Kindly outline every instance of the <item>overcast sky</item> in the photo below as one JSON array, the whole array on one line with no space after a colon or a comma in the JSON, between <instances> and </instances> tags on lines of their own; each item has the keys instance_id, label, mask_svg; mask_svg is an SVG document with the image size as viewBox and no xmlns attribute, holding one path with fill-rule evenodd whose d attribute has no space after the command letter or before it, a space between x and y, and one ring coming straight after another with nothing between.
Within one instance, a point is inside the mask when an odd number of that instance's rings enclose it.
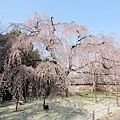
<instances>
[{"instance_id":1,"label":"overcast sky","mask_svg":"<svg viewBox=\"0 0 120 120\"><path fill-rule=\"evenodd\" d=\"M95 34L104 33L106 36L106 34L115 33L119 36L117 37L120 38L120 0L0 0L0 20L1 20L7 23L9 22L13 22L17 23L24 22L29 18L32 11L36 11L40 13L42 15L47 12L48 13L52 16L54 16L54 21L57 22L69 22L74 21L78 24L81 24L85 26L90 26L92 29L92 34L97 35Z\"/></svg>"}]
</instances>

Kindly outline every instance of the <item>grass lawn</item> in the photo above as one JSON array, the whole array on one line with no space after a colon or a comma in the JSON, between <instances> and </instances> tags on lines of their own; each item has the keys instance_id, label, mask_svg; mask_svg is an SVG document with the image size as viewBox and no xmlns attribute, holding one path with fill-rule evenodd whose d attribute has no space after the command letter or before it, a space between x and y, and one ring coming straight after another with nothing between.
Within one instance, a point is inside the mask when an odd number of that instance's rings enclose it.
<instances>
[{"instance_id":1,"label":"grass lawn","mask_svg":"<svg viewBox=\"0 0 120 120\"><path fill-rule=\"evenodd\" d=\"M94 100L92 92L88 92L88 95L86 95L86 92L80 91L82 92L78 92L77 95L68 97L63 99L60 97L59 96L53 99L52 101L48 100L46 101L49 106L50 109L48 111L44 111L43 108L43 100L35 100L30 103L28 102L23 105L19 105L18 112L15 112L15 103L8 101L4 102L0 104L0 120L88 120L86 119L91 120L92 115L92 111L95 111L95 120L99 119L104 116L107 115L108 109L108 105L109 107L109 113L111 114L120 110L120 108L118 107L116 107L115 95L112 95L112 94L106 97L103 93L99 92L97 93L98 101L97 103L94 103Z\"/></svg>"}]
</instances>

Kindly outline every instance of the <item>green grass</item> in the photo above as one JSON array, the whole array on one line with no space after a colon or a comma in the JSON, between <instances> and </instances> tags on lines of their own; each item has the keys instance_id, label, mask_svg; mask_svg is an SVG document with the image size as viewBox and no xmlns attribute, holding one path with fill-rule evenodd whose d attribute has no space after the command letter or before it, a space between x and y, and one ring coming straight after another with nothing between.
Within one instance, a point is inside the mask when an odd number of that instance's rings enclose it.
<instances>
[{"instance_id":1,"label":"green grass","mask_svg":"<svg viewBox=\"0 0 120 120\"><path fill-rule=\"evenodd\" d=\"M107 108L108 104L110 106L115 106L110 108L110 112L114 112L115 110L119 110L119 108L116 108L115 99L115 95L114 97L112 96L107 97L100 92L97 92L97 97L98 101L96 105L94 102L93 94L92 92L88 92L88 94L86 97L86 91L81 91L76 94L78 95L68 97L62 99L62 97L58 96L51 101L47 99L47 101L46 101L50 108L48 111L44 111L43 108L43 100L39 100L33 101L30 103L28 102L23 105L20 105L18 109L18 112L15 112L15 103L11 102L10 101L1 103L0 108L0 120L86 120L86 118L88 118L93 110L96 111L96 119L100 118L105 115L106 115L107 111L107 109L101 112L97 112L102 109Z\"/></svg>"}]
</instances>

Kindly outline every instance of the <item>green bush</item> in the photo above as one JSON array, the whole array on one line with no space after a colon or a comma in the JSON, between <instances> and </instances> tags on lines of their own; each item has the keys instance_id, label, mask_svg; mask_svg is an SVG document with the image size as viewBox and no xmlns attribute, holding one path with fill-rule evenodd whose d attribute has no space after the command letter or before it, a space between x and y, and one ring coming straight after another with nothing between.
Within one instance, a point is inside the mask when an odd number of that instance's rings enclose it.
<instances>
[{"instance_id":1,"label":"green bush","mask_svg":"<svg viewBox=\"0 0 120 120\"><path fill-rule=\"evenodd\" d=\"M21 32L20 30L11 30L10 33L10 35L20 36Z\"/></svg>"}]
</instances>

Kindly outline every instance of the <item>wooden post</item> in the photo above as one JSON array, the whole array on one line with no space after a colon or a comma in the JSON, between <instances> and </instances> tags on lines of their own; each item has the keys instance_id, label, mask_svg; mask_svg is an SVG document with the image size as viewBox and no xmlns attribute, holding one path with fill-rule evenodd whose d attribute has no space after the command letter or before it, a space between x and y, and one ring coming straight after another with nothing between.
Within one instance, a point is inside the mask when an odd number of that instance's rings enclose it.
<instances>
[{"instance_id":1,"label":"wooden post","mask_svg":"<svg viewBox=\"0 0 120 120\"><path fill-rule=\"evenodd\" d=\"M114 72L115 80L114 78L115 83L116 95L116 102L117 108L119 106L118 103L119 105L118 100L118 89L116 76L116 66L114 62ZM114 58L113 57L113 59L114 59Z\"/></svg>"},{"instance_id":2,"label":"wooden post","mask_svg":"<svg viewBox=\"0 0 120 120\"><path fill-rule=\"evenodd\" d=\"M96 112L92 111L92 120L95 120L95 113Z\"/></svg>"},{"instance_id":3,"label":"wooden post","mask_svg":"<svg viewBox=\"0 0 120 120\"><path fill-rule=\"evenodd\" d=\"M109 105L107 109L107 114L109 114Z\"/></svg>"},{"instance_id":4,"label":"wooden post","mask_svg":"<svg viewBox=\"0 0 120 120\"><path fill-rule=\"evenodd\" d=\"M94 73L94 63L92 61L92 74L93 86L94 97L95 103L97 103L97 99L96 90L96 85Z\"/></svg>"},{"instance_id":5,"label":"wooden post","mask_svg":"<svg viewBox=\"0 0 120 120\"><path fill-rule=\"evenodd\" d=\"M44 106L45 104L46 97L47 87L47 81L46 76L47 74L45 69L44 81L45 82L44 85Z\"/></svg>"},{"instance_id":6,"label":"wooden post","mask_svg":"<svg viewBox=\"0 0 120 120\"><path fill-rule=\"evenodd\" d=\"M24 87L25 91L24 89L25 94L24 99L26 103L26 98L27 94L26 96L26 80L25 82L25 86L24 84L25 89Z\"/></svg>"},{"instance_id":7,"label":"wooden post","mask_svg":"<svg viewBox=\"0 0 120 120\"><path fill-rule=\"evenodd\" d=\"M19 87L16 92L16 112L18 109L19 97Z\"/></svg>"}]
</instances>

